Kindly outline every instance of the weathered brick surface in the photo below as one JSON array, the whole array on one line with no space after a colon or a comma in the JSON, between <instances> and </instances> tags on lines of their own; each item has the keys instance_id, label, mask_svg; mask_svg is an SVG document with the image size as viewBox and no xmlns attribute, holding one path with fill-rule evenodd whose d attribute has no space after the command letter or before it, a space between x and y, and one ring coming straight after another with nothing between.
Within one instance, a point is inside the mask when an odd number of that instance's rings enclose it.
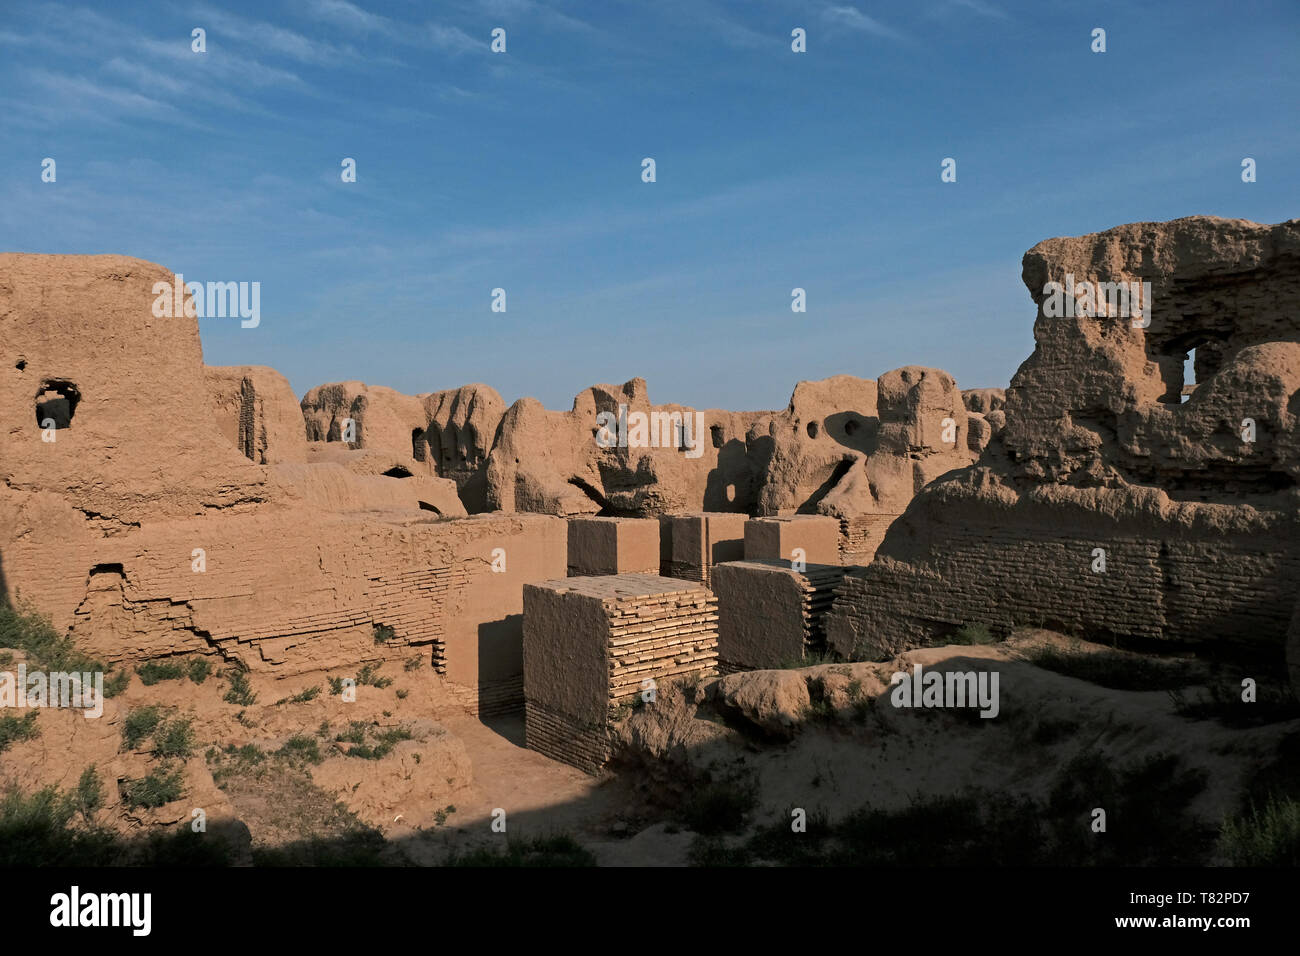
<instances>
[{"instance_id":1,"label":"weathered brick surface","mask_svg":"<svg viewBox=\"0 0 1300 956\"><path fill-rule=\"evenodd\" d=\"M839 652L881 656L944 634L967 622L982 622L997 630L1045 624L1079 634L1187 642L1223 641L1280 647L1300 585L1300 355L1300 220L1267 227L1239 220L1194 217L1166 223L1135 223L1090 236L1048 240L1025 255L1023 279L1040 308L1034 331L1036 349L1011 382L1002 410L987 402L987 417L1006 416L976 465L946 475L924 488L890 528L871 565L848 575L828 621L828 640ZM1048 290L1073 286L1082 304L1089 284L1149 281L1153 294L1144 314L1111 314L1097 301L1098 315L1062 314ZM1193 351L1196 386L1187 390L1182 372ZM1106 573L1091 570L1097 547L1105 550Z\"/></svg>"},{"instance_id":2,"label":"weathered brick surface","mask_svg":"<svg viewBox=\"0 0 1300 956\"><path fill-rule=\"evenodd\" d=\"M627 574L570 578L524 586L524 688L526 703L526 746L594 774L608 758L608 730L610 710L642 693L647 680L657 681L693 673L717 673L717 600L701 585L651 574Z\"/></svg>"}]
</instances>

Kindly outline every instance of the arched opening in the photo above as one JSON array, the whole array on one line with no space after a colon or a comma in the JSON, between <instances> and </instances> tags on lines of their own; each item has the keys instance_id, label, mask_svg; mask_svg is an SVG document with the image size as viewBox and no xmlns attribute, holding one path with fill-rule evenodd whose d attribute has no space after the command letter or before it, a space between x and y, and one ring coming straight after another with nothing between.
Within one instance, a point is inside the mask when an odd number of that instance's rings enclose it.
<instances>
[{"instance_id":1,"label":"arched opening","mask_svg":"<svg viewBox=\"0 0 1300 956\"><path fill-rule=\"evenodd\" d=\"M412 444L412 457L417 461L424 462L426 458L427 443L424 430L420 428L416 428L412 430L411 438Z\"/></svg>"},{"instance_id":2,"label":"arched opening","mask_svg":"<svg viewBox=\"0 0 1300 956\"><path fill-rule=\"evenodd\" d=\"M384 476L392 478L409 478L413 476L411 471L403 466L398 465L393 467L382 473Z\"/></svg>"},{"instance_id":3,"label":"arched opening","mask_svg":"<svg viewBox=\"0 0 1300 956\"><path fill-rule=\"evenodd\" d=\"M36 394L35 403L36 422L39 428L65 429L69 428L81 398L79 390L72 382L64 380L45 380Z\"/></svg>"}]
</instances>

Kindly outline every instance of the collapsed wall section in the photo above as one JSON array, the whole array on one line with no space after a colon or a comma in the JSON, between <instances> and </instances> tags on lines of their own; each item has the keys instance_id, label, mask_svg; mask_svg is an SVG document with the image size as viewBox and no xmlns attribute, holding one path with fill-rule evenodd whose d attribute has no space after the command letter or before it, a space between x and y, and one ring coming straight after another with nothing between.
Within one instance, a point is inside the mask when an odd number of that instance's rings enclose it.
<instances>
[{"instance_id":1,"label":"collapsed wall section","mask_svg":"<svg viewBox=\"0 0 1300 956\"><path fill-rule=\"evenodd\" d=\"M1193 643L1220 641L1280 651L1300 576L1300 319L1292 306L1300 295L1300 221L1264 226L1239 220L1193 217L1166 223L1136 223L1085 237L1047 240L1025 255L1024 280L1038 308L1034 352L1016 374L1000 409L995 396L968 396L995 428L977 464L941 477L922 490L888 531L871 566L851 572L828 620L828 641L841 654L881 658L945 636L973 621L1004 634L1016 625L1045 625L1088 637ZM1185 388L1184 365L1195 363L1196 387ZM1140 290L1129 302L1110 294L1120 287Z\"/></svg>"}]
</instances>

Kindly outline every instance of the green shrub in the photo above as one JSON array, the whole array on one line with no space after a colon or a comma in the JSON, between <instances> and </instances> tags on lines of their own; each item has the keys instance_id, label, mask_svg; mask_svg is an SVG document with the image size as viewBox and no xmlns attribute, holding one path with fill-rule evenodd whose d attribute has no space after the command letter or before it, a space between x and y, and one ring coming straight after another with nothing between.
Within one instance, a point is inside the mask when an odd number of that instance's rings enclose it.
<instances>
[{"instance_id":1,"label":"green shrub","mask_svg":"<svg viewBox=\"0 0 1300 956\"><path fill-rule=\"evenodd\" d=\"M373 630L373 640L375 645L382 645L396 638L395 629L390 626L384 625L376 625Z\"/></svg>"},{"instance_id":2,"label":"green shrub","mask_svg":"<svg viewBox=\"0 0 1300 956\"><path fill-rule=\"evenodd\" d=\"M1048 670L1112 689L1137 691L1170 690L1186 686L1191 679L1185 662L1169 661L1133 653L1112 650L1086 651L1079 649L1064 650L1051 645L1039 645L1021 651L1018 656L1022 660Z\"/></svg>"},{"instance_id":3,"label":"green shrub","mask_svg":"<svg viewBox=\"0 0 1300 956\"><path fill-rule=\"evenodd\" d=\"M186 670L185 665L177 661L160 662L156 661L149 661L137 667L136 672L145 686L151 686L165 680L177 680L185 676Z\"/></svg>"},{"instance_id":4,"label":"green shrub","mask_svg":"<svg viewBox=\"0 0 1300 956\"><path fill-rule=\"evenodd\" d=\"M997 639L984 623L971 623L963 626L947 638L949 644L958 645L986 645L996 643Z\"/></svg>"},{"instance_id":5,"label":"green shrub","mask_svg":"<svg viewBox=\"0 0 1300 956\"><path fill-rule=\"evenodd\" d=\"M129 684L130 674L124 671L113 673L100 661L82 652L68 636L60 634L48 619L28 603L22 601L16 606L0 598L0 647L14 648L23 651L27 658L30 670L49 672L105 673L105 698L115 697Z\"/></svg>"},{"instance_id":6,"label":"green shrub","mask_svg":"<svg viewBox=\"0 0 1300 956\"><path fill-rule=\"evenodd\" d=\"M198 657L193 659L188 663L187 674L188 678L195 684L202 684L210 674L212 669L211 664L205 657Z\"/></svg>"},{"instance_id":7,"label":"green shrub","mask_svg":"<svg viewBox=\"0 0 1300 956\"><path fill-rule=\"evenodd\" d=\"M288 703L303 703L308 702L314 699L319 695L321 688L317 685L308 688L294 695L276 701L276 707Z\"/></svg>"},{"instance_id":8,"label":"green shrub","mask_svg":"<svg viewBox=\"0 0 1300 956\"><path fill-rule=\"evenodd\" d=\"M104 684L104 698L111 699L119 695L126 690L129 685L131 676L129 671L124 670L119 670L106 677Z\"/></svg>"},{"instance_id":9,"label":"green shrub","mask_svg":"<svg viewBox=\"0 0 1300 956\"><path fill-rule=\"evenodd\" d=\"M225 702L243 706L250 706L257 700L256 695L253 691L246 675L243 671L236 668L231 668L225 673L229 688L223 698Z\"/></svg>"},{"instance_id":10,"label":"green shrub","mask_svg":"<svg viewBox=\"0 0 1300 956\"><path fill-rule=\"evenodd\" d=\"M363 759L378 760L388 755L397 742L412 739L412 732L404 726L377 731L362 721L353 721L347 729L336 737L337 741L352 744L346 751L347 756Z\"/></svg>"},{"instance_id":11,"label":"green shrub","mask_svg":"<svg viewBox=\"0 0 1300 956\"><path fill-rule=\"evenodd\" d=\"M0 867L59 866L103 866L113 863L119 851L115 836L103 830L74 828L71 824L79 808L77 798L50 786L27 796L15 788L8 789L0 798Z\"/></svg>"},{"instance_id":12,"label":"green shrub","mask_svg":"<svg viewBox=\"0 0 1300 956\"><path fill-rule=\"evenodd\" d=\"M162 766L143 778L124 781L121 785L121 794L124 801L130 808L156 808L179 799L182 793L183 772L181 768L169 770Z\"/></svg>"},{"instance_id":13,"label":"green shrub","mask_svg":"<svg viewBox=\"0 0 1300 956\"><path fill-rule=\"evenodd\" d=\"M40 731L36 724L38 713L34 711L30 711L22 716L8 715L0 716L0 753L4 752L12 743L33 739L39 736Z\"/></svg>"},{"instance_id":14,"label":"green shrub","mask_svg":"<svg viewBox=\"0 0 1300 956\"><path fill-rule=\"evenodd\" d=\"M191 756L195 738L191 719L178 719L166 721L159 725L153 736L154 745L153 752L156 756L163 758L178 758L185 759Z\"/></svg>"},{"instance_id":15,"label":"green shrub","mask_svg":"<svg viewBox=\"0 0 1300 956\"><path fill-rule=\"evenodd\" d=\"M358 686L373 686L379 689L383 689L394 683L392 678L376 676L382 664L372 663L363 666L357 675L356 682Z\"/></svg>"},{"instance_id":16,"label":"green shrub","mask_svg":"<svg viewBox=\"0 0 1300 956\"><path fill-rule=\"evenodd\" d=\"M685 800L678 808L681 825L699 834L710 835L740 831L746 826L748 816L757 804L757 786L752 777L736 771L714 779L711 775L689 790Z\"/></svg>"},{"instance_id":17,"label":"green shrub","mask_svg":"<svg viewBox=\"0 0 1300 956\"><path fill-rule=\"evenodd\" d=\"M1291 797L1270 797L1261 812L1252 804L1246 813L1225 821L1220 837L1220 848L1233 864L1239 866L1276 866L1295 867L1300 865L1300 802Z\"/></svg>"},{"instance_id":18,"label":"green shrub","mask_svg":"<svg viewBox=\"0 0 1300 956\"><path fill-rule=\"evenodd\" d=\"M124 721L122 733L124 746L129 750L136 750L144 740L154 733L163 719L163 708L159 705L154 704L140 707L130 711Z\"/></svg>"},{"instance_id":19,"label":"green shrub","mask_svg":"<svg viewBox=\"0 0 1300 956\"><path fill-rule=\"evenodd\" d=\"M313 764L319 764L323 760L317 739L306 735L296 735L288 739L277 753L287 758L304 760Z\"/></svg>"},{"instance_id":20,"label":"green shrub","mask_svg":"<svg viewBox=\"0 0 1300 956\"><path fill-rule=\"evenodd\" d=\"M503 851L484 848L457 855L448 860L447 865L461 867L586 867L596 866L596 858L569 835L553 835L549 837L510 839Z\"/></svg>"},{"instance_id":21,"label":"green shrub","mask_svg":"<svg viewBox=\"0 0 1300 956\"><path fill-rule=\"evenodd\" d=\"M76 807L85 820L89 820L103 805L103 799L102 786L95 765L92 764L84 770L79 779L76 789L73 793Z\"/></svg>"}]
</instances>

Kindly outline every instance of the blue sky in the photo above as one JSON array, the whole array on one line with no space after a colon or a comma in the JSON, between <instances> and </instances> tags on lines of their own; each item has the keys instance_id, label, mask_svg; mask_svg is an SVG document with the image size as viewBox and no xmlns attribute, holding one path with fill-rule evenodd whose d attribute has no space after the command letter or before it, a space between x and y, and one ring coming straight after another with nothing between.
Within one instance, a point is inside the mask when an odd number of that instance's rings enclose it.
<instances>
[{"instance_id":1,"label":"blue sky","mask_svg":"<svg viewBox=\"0 0 1300 956\"><path fill-rule=\"evenodd\" d=\"M1019 278L1022 253L1043 238L1092 232L1125 222L1210 214L1274 223L1300 215L1300 3L1239 2L1067 3L1048 0L911 0L901 3L685 0L571 2L567 0L262 0L256 3L83 4L7 3L0 29L0 251L133 254L198 280L261 282L261 326L212 317L200 323L208 364L269 364L287 375L298 394L319 383L355 378L416 393L487 381L509 401L526 394L563 409L584 386L645 376L653 401L738 409L783 408L796 381L843 373L872 377L906 363L946 368L963 387L1004 384L1032 349L1033 306ZM807 289L808 313L790 312L791 288ZM1090 52L1092 28L1107 29L1107 53ZM942 158L957 159L957 183L940 182ZM1258 182L1241 183L1240 161L1257 159ZM342 158L357 159L357 183L340 181ZM190 51L193 27L207 30L207 54ZM806 29L808 53L790 51L792 28ZM506 29L507 53L489 52L493 28ZM42 158L56 158L57 183L41 182ZM657 183L641 182L642 157L656 159ZM506 289L508 312L489 311L494 287Z\"/></svg>"}]
</instances>

